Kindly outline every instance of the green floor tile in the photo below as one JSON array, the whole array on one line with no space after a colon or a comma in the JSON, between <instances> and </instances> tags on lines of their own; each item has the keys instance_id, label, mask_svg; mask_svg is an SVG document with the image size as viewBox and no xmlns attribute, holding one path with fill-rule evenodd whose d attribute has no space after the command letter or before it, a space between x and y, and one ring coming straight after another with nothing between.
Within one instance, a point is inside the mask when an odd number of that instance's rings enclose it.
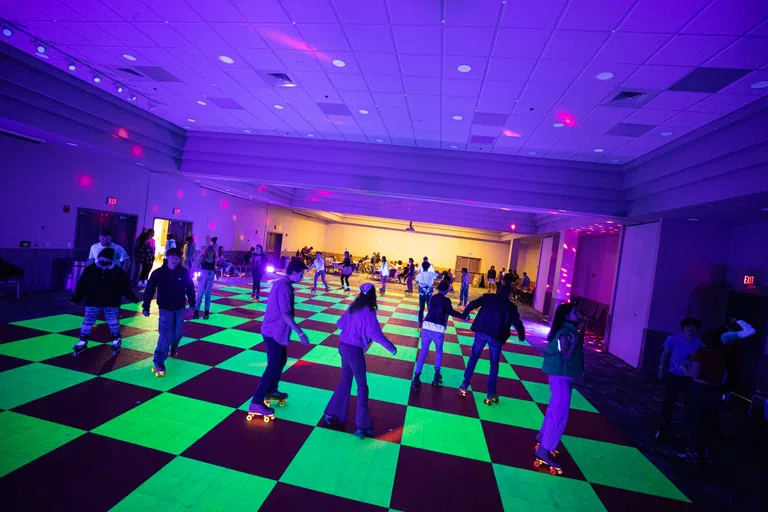
<instances>
[{"instance_id":1,"label":"green floor tile","mask_svg":"<svg viewBox=\"0 0 768 512\"><path fill-rule=\"evenodd\" d=\"M461 329L470 330L472 325L471 322L467 322L454 320L453 325L455 329Z\"/></svg>"},{"instance_id":2,"label":"green floor tile","mask_svg":"<svg viewBox=\"0 0 768 512\"><path fill-rule=\"evenodd\" d=\"M321 343L330 336L330 333L308 329L302 329L309 339L310 343L314 345L317 345ZM291 336L290 338L291 342L299 342L299 336L293 331L291 331Z\"/></svg>"},{"instance_id":3,"label":"green floor tile","mask_svg":"<svg viewBox=\"0 0 768 512\"><path fill-rule=\"evenodd\" d=\"M456 335L457 333L456 328L450 325L446 327L446 329L445 333L447 334Z\"/></svg>"},{"instance_id":4,"label":"green floor tile","mask_svg":"<svg viewBox=\"0 0 768 512\"><path fill-rule=\"evenodd\" d=\"M503 356L507 361L508 363L523 366L540 369L542 367L543 357L524 354L520 354L512 352L504 352Z\"/></svg>"},{"instance_id":5,"label":"green floor tile","mask_svg":"<svg viewBox=\"0 0 768 512\"><path fill-rule=\"evenodd\" d=\"M309 304L299 303L295 303L295 309L308 311L318 313L325 311L326 306L313 305Z\"/></svg>"},{"instance_id":6,"label":"green floor tile","mask_svg":"<svg viewBox=\"0 0 768 512\"><path fill-rule=\"evenodd\" d=\"M328 390L295 384L290 382L281 381L279 387L280 391L288 394L289 398L285 405L281 407L273 402L272 406L276 411L276 416L281 420L287 420L311 426L316 426L324 414L325 408L331 397L333 392ZM248 407L251 402L251 397L239 409L247 412Z\"/></svg>"},{"instance_id":7,"label":"green floor tile","mask_svg":"<svg viewBox=\"0 0 768 512\"><path fill-rule=\"evenodd\" d=\"M337 325L336 324L340 317L339 316L326 313L318 313L308 318L310 320L328 323L333 325Z\"/></svg>"},{"instance_id":8,"label":"green floor tile","mask_svg":"<svg viewBox=\"0 0 768 512\"><path fill-rule=\"evenodd\" d=\"M217 365L217 368L244 373L250 375L261 377L267 365L267 353L255 350L246 350ZM284 371L287 371L298 359L288 357Z\"/></svg>"},{"instance_id":9,"label":"green floor tile","mask_svg":"<svg viewBox=\"0 0 768 512\"><path fill-rule=\"evenodd\" d=\"M16 322L11 324L51 333L59 333L80 328L83 321L83 317L69 314L63 314L52 316ZM98 321L97 324L104 323L103 321Z\"/></svg>"},{"instance_id":10,"label":"green floor tile","mask_svg":"<svg viewBox=\"0 0 768 512\"><path fill-rule=\"evenodd\" d=\"M392 312L396 311L397 308L395 306L384 304L378 304L378 310L381 311Z\"/></svg>"},{"instance_id":11,"label":"green floor tile","mask_svg":"<svg viewBox=\"0 0 768 512\"><path fill-rule=\"evenodd\" d=\"M97 434L178 455L188 448L230 414L234 409L227 407L169 393L165 393L153 398L100 426L92 431Z\"/></svg>"},{"instance_id":12,"label":"green floor tile","mask_svg":"<svg viewBox=\"0 0 768 512\"><path fill-rule=\"evenodd\" d=\"M208 311L211 313L219 313L230 310L234 309L234 306L227 305L214 302L212 302ZM201 305L201 311L205 311L205 301Z\"/></svg>"},{"instance_id":13,"label":"green floor tile","mask_svg":"<svg viewBox=\"0 0 768 512\"><path fill-rule=\"evenodd\" d=\"M331 306L331 309L336 309L338 310L345 311L348 309L349 305L348 303L338 303Z\"/></svg>"},{"instance_id":14,"label":"green floor tile","mask_svg":"<svg viewBox=\"0 0 768 512\"><path fill-rule=\"evenodd\" d=\"M499 368L498 377L514 379L518 378L513 368L502 360L499 363ZM475 374L488 375L490 374L490 361L486 359L478 359L475 370ZM465 366L470 357L464 356Z\"/></svg>"},{"instance_id":15,"label":"green floor tile","mask_svg":"<svg viewBox=\"0 0 768 512\"><path fill-rule=\"evenodd\" d=\"M251 300L251 292L247 292L245 293L241 293L241 294L228 297L229 298L234 300L249 301ZM262 297L262 301L266 304L266 298Z\"/></svg>"},{"instance_id":16,"label":"green floor tile","mask_svg":"<svg viewBox=\"0 0 768 512\"><path fill-rule=\"evenodd\" d=\"M442 386L446 388L458 390L459 387L463 381L464 375L464 370L454 369L456 368L443 367L441 370L441 374L443 381ZM431 383L434 375L434 366L430 364L425 364L422 370L422 374L421 379L422 383Z\"/></svg>"},{"instance_id":17,"label":"green floor tile","mask_svg":"<svg viewBox=\"0 0 768 512\"><path fill-rule=\"evenodd\" d=\"M342 298L338 297L325 295L321 293L317 293L313 298L313 300L330 303L325 307L330 307L331 304L335 304L343 300Z\"/></svg>"},{"instance_id":18,"label":"green floor tile","mask_svg":"<svg viewBox=\"0 0 768 512\"><path fill-rule=\"evenodd\" d=\"M419 336L418 328L401 326L397 325L386 324L383 329L382 329L384 333L395 334L407 336L411 336L415 338Z\"/></svg>"},{"instance_id":19,"label":"green floor tile","mask_svg":"<svg viewBox=\"0 0 768 512\"><path fill-rule=\"evenodd\" d=\"M415 304L405 302L401 302L397 307L398 309L403 310L408 310L418 312L419 308L418 304L418 300Z\"/></svg>"},{"instance_id":20,"label":"green floor tile","mask_svg":"<svg viewBox=\"0 0 768 512\"><path fill-rule=\"evenodd\" d=\"M483 461L490 462L490 458L480 420L467 417L415 407L408 407L402 437L402 445Z\"/></svg>"},{"instance_id":21,"label":"green floor tile","mask_svg":"<svg viewBox=\"0 0 768 512\"><path fill-rule=\"evenodd\" d=\"M130 327L156 332L158 328L159 317L158 310L153 306L149 317L144 317L143 315L139 315L124 319L121 319L121 326Z\"/></svg>"},{"instance_id":22,"label":"green floor tile","mask_svg":"<svg viewBox=\"0 0 768 512\"><path fill-rule=\"evenodd\" d=\"M415 322L418 322L418 315L414 314L409 314L396 312L391 315L391 318Z\"/></svg>"},{"instance_id":23,"label":"green floor tile","mask_svg":"<svg viewBox=\"0 0 768 512\"><path fill-rule=\"evenodd\" d=\"M415 348L401 345L396 345L397 353L393 355L377 342L373 342L367 352L367 354L372 355L389 358L393 358L401 361L414 362L419 351Z\"/></svg>"},{"instance_id":24,"label":"green floor tile","mask_svg":"<svg viewBox=\"0 0 768 512\"><path fill-rule=\"evenodd\" d=\"M548 404L551 396L550 389L548 384L538 383L526 381L522 381L522 383L536 403ZM595 413L599 413L583 396L579 391L574 389L572 392L570 409L579 410Z\"/></svg>"},{"instance_id":25,"label":"green floor tile","mask_svg":"<svg viewBox=\"0 0 768 512\"><path fill-rule=\"evenodd\" d=\"M407 405L409 398L411 380L407 380L389 376L367 372L367 380L369 391L369 398L376 400L403 405ZM352 395L357 397L357 387L356 382L352 383Z\"/></svg>"},{"instance_id":26,"label":"green floor tile","mask_svg":"<svg viewBox=\"0 0 768 512\"><path fill-rule=\"evenodd\" d=\"M161 391L166 391L206 371L210 367L203 365L178 359L169 359L165 362L166 370L166 377L157 377L152 372L153 360L148 358L103 375L103 377Z\"/></svg>"},{"instance_id":27,"label":"green floor tile","mask_svg":"<svg viewBox=\"0 0 768 512\"><path fill-rule=\"evenodd\" d=\"M211 325L224 328L231 328L240 325L249 321L249 319L235 316L219 314L212 314L208 320L201 319L189 320L192 322Z\"/></svg>"},{"instance_id":28,"label":"green floor tile","mask_svg":"<svg viewBox=\"0 0 768 512\"><path fill-rule=\"evenodd\" d=\"M141 302L135 303L127 303L123 304L120 306L122 310L136 312L141 312L143 307L143 302L139 301Z\"/></svg>"},{"instance_id":29,"label":"green floor tile","mask_svg":"<svg viewBox=\"0 0 768 512\"><path fill-rule=\"evenodd\" d=\"M151 354L155 351L157 344L159 334L156 332L147 332L125 338L123 338L122 347ZM194 338L184 337L180 340L180 346L196 341Z\"/></svg>"},{"instance_id":30,"label":"green floor tile","mask_svg":"<svg viewBox=\"0 0 768 512\"><path fill-rule=\"evenodd\" d=\"M217 290L232 293L239 294L243 294L247 292L249 290L246 288L235 286L231 286L229 287L225 287L217 288ZM262 286L262 289L264 289L264 286Z\"/></svg>"},{"instance_id":31,"label":"green floor tile","mask_svg":"<svg viewBox=\"0 0 768 512\"><path fill-rule=\"evenodd\" d=\"M265 478L182 457L177 457L147 480L113 508L112 512L129 512L137 510L154 510L158 509L166 511L183 510L251 511L258 510L274 487L276 482Z\"/></svg>"},{"instance_id":32,"label":"green floor tile","mask_svg":"<svg viewBox=\"0 0 768 512\"><path fill-rule=\"evenodd\" d=\"M0 409L10 409L94 378L93 375L38 363L34 363L2 372L0 376Z\"/></svg>"},{"instance_id":33,"label":"green floor tile","mask_svg":"<svg viewBox=\"0 0 768 512\"><path fill-rule=\"evenodd\" d=\"M521 341L516 337L512 337L508 340L508 344L509 343L522 346L532 346L526 341Z\"/></svg>"},{"instance_id":34,"label":"green floor tile","mask_svg":"<svg viewBox=\"0 0 768 512\"><path fill-rule=\"evenodd\" d=\"M203 341L210 342L246 349L254 347L263 342L263 338L261 334L257 334L252 332L234 329L227 329L213 334L202 339Z\"/></svg>"},{"instance_id":35,"label":"green floor tile","mask_svg":"<svg viewBox=\"0 0 768 512\"><path fill-rule=\"evenodd\" d=\"M561 477L553 477L547 474L498 464L494 464L494 473L505 511L538 512L555 512L559 511L578 512L598 512L606 510L596 493L587 482Z\"/></svg>"},{"instance_id":36,"label":"green floor tile","mask_svg":"<svg viewBox=\"0 0 768 512\"><path fill-rule=\"evenodd\" d=\"M334 347L330 347L322 345L317 345L300 359L300 360L314 363L337 367L342 367L341 358L338 349Z\"/></svg>"},{"instance_id":37,"label":"green floor tile","mask_svg":"<svg viewBox=\"0 0 768 512\"><path fill-rule=\"evenodd\" d=\"M361 440L352 435L327 429L314 429L282 476L281 482L383 507L389 506L399 451L399 445L374 439Z\"/></svg>"},{"instance_id":38,"label":"green floor tile","mask_svg":"<svg viewBox=\"0 0 768 512\"><path fill-rule=\"evenodd\" d=\"M2 443L0 443L0 477L5 475L82 435L84 431L12 412L7 411L0 413L0 432L2 432Z\"/></svg>"},{"instance_id":39,"label":"green floor tile","mask_svg":"<svg viewBox=\"0 0 768 512\"><path fill-rule=\"evenodd\" d=\"M458 355L464 357L461 349L461 344L458 343L448 342L447 341L443 343L443 350L444 354ZM431 346L431 350L434 350L434 342ZM421 348L421 341L419 346Z\"/></svg>"},{"instance_id":40,"label":"green floor tile","mask_svg":"<svg viewBox=\"0 0 768 512\"><path fill-rule=\"evenodd\" d=\"M242 306L240 306L240 309L244 309L249 310L264 312L266 311L266 307L267 305L265 301L261 302L253 302L249 304Z\"/></svg>"},{"instance_id":41,"label":"green floor tile","mask_svg":"<svg viewBox=\"0 0 768 512\"><path fill-rule=\"evenodd\" d=\"M0 345L0 355L9 356L37 362L41 361L73 352L73 346L79 340L76 338L59 334L48 334L45 335L7 343Z\"/></svg>"},{"instance_id":42,"label":"green floor tile","mask_svg":"<svg viewBox=\"0 0 768 512\"><path fill-rule=\"evenodd\" d=\"M562 441L571 456L589 482L652 495L684 501L689 501L658 469L635 448L569 436L563 436Z\"/></svg>"},{"instance_id":43,"label":"green floor tile","mask_svg":"<svg viewBox=\"0 0 768 512\"><path fill-rule=\"evenodd\" d=\"M471 346L474 344L474 336L458 335L457 335L460 345Z\"/></svg>"},{"instance_id":44,"label":"green floor tile","mask_svg":"<svg viewBox=\"0 0 768 512\"><path fill-rule=\"evenodd\" d=\"M535 402L501 396L498 403L487 405L483 401L487 396L483 393L473 392L473 397L476 403L480 419L513 426L526 428L538 431L542 425L544 415Z\"/></svg>"}]
</instances>

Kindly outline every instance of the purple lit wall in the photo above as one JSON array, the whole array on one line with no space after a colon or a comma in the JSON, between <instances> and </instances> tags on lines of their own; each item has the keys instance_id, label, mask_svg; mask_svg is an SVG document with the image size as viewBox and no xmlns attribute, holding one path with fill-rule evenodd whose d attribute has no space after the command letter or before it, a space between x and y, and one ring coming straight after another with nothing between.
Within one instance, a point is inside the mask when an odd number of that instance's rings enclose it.
<instances>
[{"instance_id":1,"label":"purple lit wall","mask_svg":"<svg viewBox=\"0 0 768 512\"><path fill-rule=\"evenodd\" d=\"M728 240L728 262L727 281L730 289L737 291L746 291L768 295L768 223L737 226L730 229ZM756 283L754 287L749 287L744 284L744 276L754 276Z\"/></svg>"},{"instance_id":2,"label":"purple lit wall","mask_svg":"<svg viewBox=\"0 0 768 512\"><path fill-rule=\"evenodd\" d=\"M572 294L572 286L579 242L579 232L573 228L564 232L561 237L562 245L562 250L559 269L556 268L555 280L557 285L555 291L555 307L559 304L570 301Z\"/></svg>"},{"instance_id":3,"label":"purple lit wall","mask_svg":"<svg viewBox=\"0 0 768 512\"><path fill-rule=\"evenodd\" d=\"M579 238L572 284L572 296L588 298L597 302L610 305L612 300L618 255L619 239L619 234L587 235L582 234Z\"/></svg>"}]
</instances>

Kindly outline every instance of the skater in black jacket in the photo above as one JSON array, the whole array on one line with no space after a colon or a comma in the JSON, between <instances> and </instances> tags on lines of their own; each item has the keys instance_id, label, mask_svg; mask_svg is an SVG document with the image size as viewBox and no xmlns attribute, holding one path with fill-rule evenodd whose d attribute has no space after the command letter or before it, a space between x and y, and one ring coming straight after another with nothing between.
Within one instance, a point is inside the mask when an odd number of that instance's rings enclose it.
<instances>
[{"instance_id":1,"label":"skater in black jacket","mask_svg":"<svg viewBox=\"0 0 768 512\"><path fill-rule=\"evenodd\" d=\"M139 302L131 287L129 276L118 266L114 265L114 248L105 248L100 251L95 265L87 266L78 282L72 303L78 303L85 297L86 303L84 319L81 328L80 339L73 348L73 355L77 355L87 348L88 338L95 322L102 310L112 336L112 350L115 355L120 351L121 345L119 314L123 295L134 303Z\"/></svg>"}]
</instances>

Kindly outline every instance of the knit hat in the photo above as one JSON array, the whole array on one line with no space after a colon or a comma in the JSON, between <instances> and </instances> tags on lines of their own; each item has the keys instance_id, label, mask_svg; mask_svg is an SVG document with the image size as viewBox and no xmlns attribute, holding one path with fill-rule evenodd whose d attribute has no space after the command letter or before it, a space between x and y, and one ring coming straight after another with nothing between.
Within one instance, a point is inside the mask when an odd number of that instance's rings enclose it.
<instances>
[{"instance_id":1,"label":"knit hat","mask_svg":"<svg viewBox=\"0 0 768 512\"><path fill-rule=\"evenodd\" d=\"M172 256L176 256L181 257L182 255L181 250L175 247L173 247L166 251L165 256L166 254L166 258Z\"/></svg>"},{"instance_id":2,"label":"knit hat","mask_svg":"<svg viewBox=\"0 0 768 512\"><path fill-rule=\"evenodd\" d=\"M103 248L99 253L98 257L100 258L104 258L109 260L113 260L114 259L115 251L113 248Z\"/></svg>"},{"instance_id":3,"label":"knit hat","mask_svg":"<svg viewBox=\"0 0 768 512\"><path fill-rule=\"evenodd\" d=\"M365 283L361 285L360 289L363 294L367 294L370 290L374 288L374 285L370 283Z\"/></svg>"}]
</instances>

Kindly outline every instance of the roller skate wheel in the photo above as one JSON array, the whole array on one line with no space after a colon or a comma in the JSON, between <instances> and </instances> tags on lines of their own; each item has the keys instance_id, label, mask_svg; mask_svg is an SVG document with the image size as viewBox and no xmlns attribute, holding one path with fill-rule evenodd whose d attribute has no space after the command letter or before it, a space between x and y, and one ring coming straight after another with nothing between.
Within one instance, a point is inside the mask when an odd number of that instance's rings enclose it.
<instances>
[{"instance_id":1,"label":"roller skate wheel","mask_svg":"<svg viewBox=\"0 0 768 512\"><path fill-rule=\"evenodd\" d=\"M248 414L246 419L250 422L253 418L253 414Z\"/></svg>"},{"instance_id":2,"label":"roller skate wheel","mask_svg":"<svg viewBox=\"0 0 768 512\"><path fill-rule=\"evenodd\" d=\"M541 464L541 461L537 460L535 460L533 464L534 468L540 468Z\"/></svg>"},{"instance_id":3,"label":"roller skate wheel","mask_svg":"<svg viewBox=\"0 0 768 512\"><path fill-rule=\"evenodd\" d=\"M278 403L279 406L281 407L285 405L286 403L286 401L284 400L280 400Z\"/></svg>"},{"instance_id":4,"label":"roller skate wheel","mask_svg":"<svg viewBox=\"0 0 768 512\"><path fill-rule=\"evenodd\" d=\"M488 399L484 399L484 403L490 406L491 404L492 406L492 401Z\"/></svg>"},{"instance_id":5,"label":"roller skate wheel","mask_svg":"<svg viewBox=\"0 0 768 512\"><path fill-rule=\"evenodd\" d=\"M551 466L549 471L551 475L557 475L562 474L562 470L552 467Z\"/></svg>"}]
</instances>

